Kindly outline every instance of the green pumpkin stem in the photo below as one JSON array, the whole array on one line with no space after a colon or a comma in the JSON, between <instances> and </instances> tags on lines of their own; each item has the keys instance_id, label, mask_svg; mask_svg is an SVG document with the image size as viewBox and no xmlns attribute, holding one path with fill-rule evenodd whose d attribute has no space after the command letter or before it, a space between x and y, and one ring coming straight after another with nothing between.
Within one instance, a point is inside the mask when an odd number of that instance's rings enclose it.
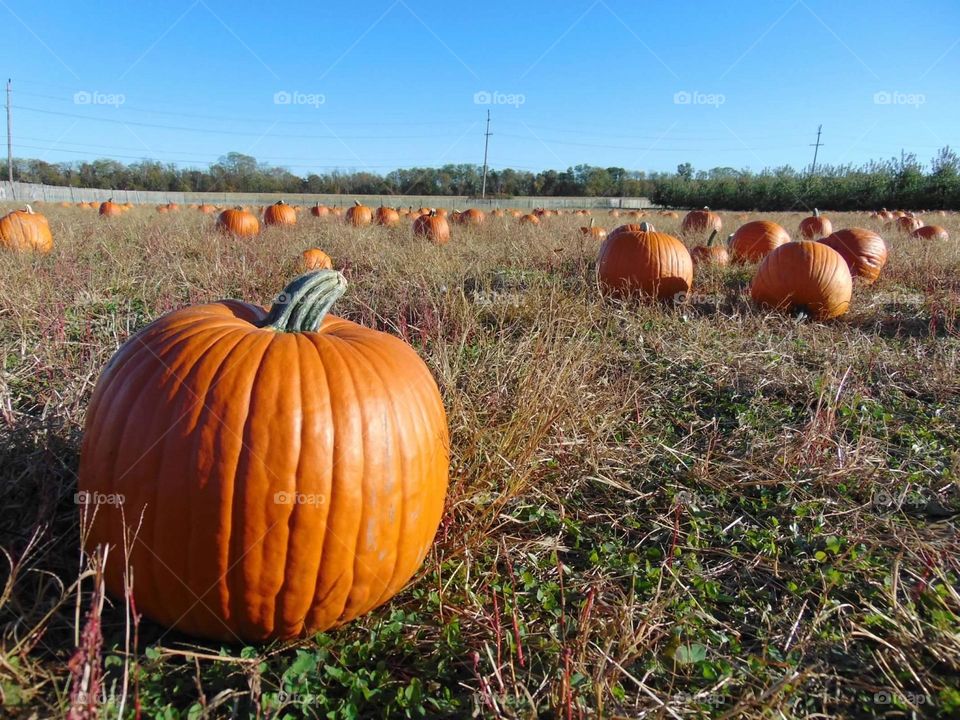
<instances>
[{"instance_id":1,"label":"green pumpkin stem","mask_svg":"<svg viewBox=\"0 0 960 720\"><path fill-rule=\"evenodd\" d=\"M716 237L718 233L719 232L715 229L714 229L709 237L707 241L707 247L709 247L713 246Z\"/></svg>"},{"instance_id":2,"label":"green pumpkin stem","mask_svg":"<svg viewBox=\"0 0 960 720\"><path fill-rule=\"evenodd\" d=\"M261 327L270 328L278 332L316 332L320 327L324 318L338 299L343 295L346 289L346 279L337 271L328 269L307 273L293 280L277 298Z\"/></svg>"}]
</instances>

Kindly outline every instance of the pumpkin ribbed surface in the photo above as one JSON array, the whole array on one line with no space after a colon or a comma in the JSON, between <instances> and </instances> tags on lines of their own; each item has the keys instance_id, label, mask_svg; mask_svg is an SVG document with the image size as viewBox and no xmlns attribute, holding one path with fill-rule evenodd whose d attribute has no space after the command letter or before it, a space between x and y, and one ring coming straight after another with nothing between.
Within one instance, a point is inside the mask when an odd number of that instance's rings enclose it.
<instances>
[{"instance_id":1,"label":"pumpkin ribbed surface","mask_svg":"<svg viewBox=\"0 0 960 720\"><path fill-rule=\"evenodd\" d=\"M328 315L318 332L281 332L262 325L268 315L259 307L231 300L176 311L150 324L121 347L101 376L88 409L78 488L88 493L123 495L122 506L100 505L86 545L113 544L106 571L107 588L115 595L123 595L123 530L137 537L130 554L137 608L155 620L194 635L229 641L257 641L298 636L342 624L390 599L418 569L429 549L441 517L448 475L448 433L443 405L433 377L413 349L395 337Z\"/></svg>"},{"instance_id":2,"label":"pumpkin ribbed surface","mask_svg":"<svg viewBox=\"0 0 960 720\"><path fill-rule=\"evenodd\" d=\"M819 242L835 250L843 257L853 277L859 277L868 284L876 280L887 261L888 253L887 248L882 238L878 234L866 229L852 228L837 231Z\"/></svg>"},{"instance_id":3,"label":"pumpkin ribbed surface","mask_svg":"<svg viewBox=\"0 0 960 720\"><path fill-rule=\"evenodd\" d=\"M821 242L799 241L783 244L768 254L760 265L750 287L753 299L762 305L780 309L803 309L817 319L829 319L844 314L848 309L852 294L852 278L846 263L839 253Z\"/></svg>"},{"instance_id":4,"label":"pumpkin ribbed surface","mask_svg":"<svg viewBox=\"0 0 960 720\"><path fill-rule=\"evenodd\" d=\"M685 246L676 238L666 233L618 230L610 233L601 246L598 264L598 279L602 288L612 294L620 296L636 293L663 299L670 299L682 292L688 292L692 286L693 276L692 260Z\"/></svg>"}]
</instances>

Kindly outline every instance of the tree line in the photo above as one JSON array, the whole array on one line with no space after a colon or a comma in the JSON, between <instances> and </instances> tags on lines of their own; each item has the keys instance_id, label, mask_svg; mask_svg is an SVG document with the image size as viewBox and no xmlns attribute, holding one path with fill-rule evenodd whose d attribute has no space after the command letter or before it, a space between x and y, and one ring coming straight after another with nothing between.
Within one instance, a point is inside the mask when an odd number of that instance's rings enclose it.
<instances>
[{"instance_id":1,"label":"tree line","mask_svg":"<svg viewBox=\"0 0 960 720\"><path fill-rule=\"evenodd\" d=\"M774 210L819 207L841 210L880 208L960 209L960 158L947 146L925 165L914 154L858 165L819 166L815 174L786 166L755 171L727 167L696 171L691 163L682 163L674 173L633 171L618 167L599 167L583 164L562 171L550 170L535 172L511 169L489 170L487 181L487 196L507 199L513 196L646 197L656 204L673 207L709 207L734 210ZM400 195L480 195L482 167L471 164L450 164L437 168L397 169L383 175L366 171L333 171L301 177L284 168L261 163L251 156L232 151L205 169L185 168L150 160L126 164L110 159L56 163L33 159L14 159L14 179L48 185L133 190L200 192L229 192Z\"/></svg>"}]
</instances>

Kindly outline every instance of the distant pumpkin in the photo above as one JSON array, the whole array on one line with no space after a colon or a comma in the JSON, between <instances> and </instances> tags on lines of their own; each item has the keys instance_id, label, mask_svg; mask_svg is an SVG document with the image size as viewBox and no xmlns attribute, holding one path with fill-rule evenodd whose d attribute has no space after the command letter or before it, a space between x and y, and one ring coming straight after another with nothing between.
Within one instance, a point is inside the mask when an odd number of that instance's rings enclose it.
<instances>
[{"instance_id":1,"label":"distant pumpkin","mask_svg":"<svg viewBox=\"0 0 960 720\"><path fill-rule=\"evenodd\" d=\"M821 215L818 209L814 208L813 215L802 220L799 226L799 232L802 238L810 240L828 236L832 233L832 224L829 219Z\"/></svg>"},{"instance_id":2,"label":"distant pumpkin","mask_svg":"<svg viewBox=\"0 0 960 720\"><path fill-rule=\"evenodd\" d=\"M450 239L450 229L447 220L432 210L427 214L417 217L413 224L413 230L414 234L427 237L436 243L443 244L447 243Z\"/></svg>"},{"instance_id":3,"label":"distant pumpkin","mask_svg":"<svg viewBox=\"0 0 960 720\"><path fill-rule=\"evenodd\" d=\"M949 240L949 234L947 230L941 226L935 225L924 225L912 231L911 236L919 239L932 240Z\"/></svg>"},{"instance_id":4,"label":"distant pumpkin","mask_svg":"<svg viewBox=\"0 0 960 720\"><path fill-rule=\"evenodd\" d=\"M122 215L123 210L119 204L113 203L112 199L108 199L99 205L99 215L109 217Z\"/></svg>"},{"instance_id":5,"label":"distant pumpkin","mask_svg":"<svg viewBox=\"0 0 960 720\"><path fill-rule=\"evenodd\" d=\"M778 247L791 241L789 234L778 224L770 221L759 220L745 223L734 233L730 243L730 250L735 261L740 262L757 262L762 260L765 256Z\"/></svg>"},{"instance_id":6,"label":"distant pumpkin","mask_svg":"<svg viewBox=\"0 0 960 720\"><path fill-rule=\"evenodd\" d=\"M364 227L370 225L373 220L373 214L372 209L363 205L358 201L355 201L355 204L348 209L346 213L346 221L351 225L355 227Z\"/></svg>"},{"instance_id":7,"label":"distant pumpkin","mask_svg":"<svg viewBox=\"0 0 960 720\"><path fill-rule=\"evenodd\" d=\"M225 210L218 217L216 225L221 231L241 237L249 237L257 235L260 230L259 222L254 214L239 207Z\"/></svg>"},{"instance_id":8,"label":"distant pumpkin","mask_svg":"<svg viewBox=\"0 0 960 720\"><path fill-rule=\"evenodd\" d=\"M295 209L291 206L287 204L281 199L266 208L263 215L265 224L271 226L295 225L297 221L297 215Z\"/></svg>"},{"instance_id":9,"label":"distant pumpkin","mask_svg":"<svg viewBox=\"0 0 960 720\"><path fill-rule=\"evenodd\" d=\"M861 278L864 283L871 284L876 280L887 261L888 251L883 239L875 232L860 228L851 228L838 231L819 241L838 252L847 264L852 276Z\"/></svg>"},{"instance_id":10,"label":"distant pumpkin","mask_svg":"<svg viewBox=\"0 0 960 720\"><path fill-rule=\"evenodd\" d=\"M376 210L375 217L375 221L377 225L389 227L398 225L400 221L400 216L397 210L390 207L381 206Z\"/></svg>"},{"instance_id":11,"label":"distant pumpkin","mask_svg":"<svg viewBox=\"0 0 960 720\"><path fill-rule=\"evenodd\" d=\"M597 270L598 282L603 292L620 297L634 294L650 298L673 300L680 294L689 292L693 283L693 266L689 252L680 240L668 234L657 232L644 222L645 230L623 230L611 233L602 244L599 255Z\"/></svg>"},{"instance_id":12,"label":"distant pumpkin","mask_svg":"<svg viewBox=\"0 0 960 720\"><path fill-rule=\"evenodd\" d=\"M701 210L694 210L687 213L681 224L681 232L685 235L701 235L706 234L715 229L718 233L722 228L722 221L719 215L710 211L708 207L705 207Z\"/></svg>"},{"instance_id":13,"label":"distant pumpkin","mask_svg":"<svg viewBox=\"0 0 960 720\"><path fill-rule=\"evenodd\" d=\"M302 263L305 270L311 271L315 270L332 269L333 265L330 256L322 250L318 248L311 248L306 250L302 254Z\"/></svg>"}]
</instances>

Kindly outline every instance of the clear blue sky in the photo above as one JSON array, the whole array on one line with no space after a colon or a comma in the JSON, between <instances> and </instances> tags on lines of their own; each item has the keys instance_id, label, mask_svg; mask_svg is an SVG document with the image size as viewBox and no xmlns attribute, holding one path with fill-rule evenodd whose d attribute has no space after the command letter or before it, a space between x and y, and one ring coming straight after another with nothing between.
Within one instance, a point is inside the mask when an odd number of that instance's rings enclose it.
<instances>
[{"instance_id":1,"label":"clear blue sky","mask_svg":"<svg viewBox=\"0 0 960 720\"><path fill-rule=\"evenodd\" d=\"M960 0L780 0L712 2L697 0L600 0L464 3L423 0L267 4L203 0L80 3L0 0L0 31L4 75L14 79L15 156L59 161L112 157L126 162L146 158L202 167L229 151L244 152L302 175L335 167L383 172L393 168L482 161L485 113L493 112L490 166L557 170L581 163L641 170L674 170L679 162L691 162L696 169L809 164L818 123L824 127L821 163L855 163L914 151L924 163L943 145L960 146Z\"/></svg>"}]
</instances>

